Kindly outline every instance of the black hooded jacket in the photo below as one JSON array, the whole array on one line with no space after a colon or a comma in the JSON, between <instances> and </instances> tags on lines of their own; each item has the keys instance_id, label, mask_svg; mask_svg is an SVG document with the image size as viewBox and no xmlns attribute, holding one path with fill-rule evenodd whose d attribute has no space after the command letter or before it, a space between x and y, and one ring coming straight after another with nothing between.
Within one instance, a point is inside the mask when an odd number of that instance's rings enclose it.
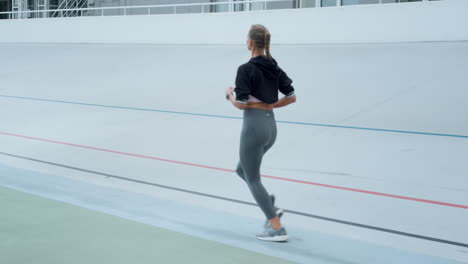
<instances>
[{"instance_id":1,"label":"black hooded jacket","mask_svg":"<svg viewBox=\"0 0 468 264\"><path fill-rule=\"evenodd\" d=\"M294 96L294 89L292 85L292 81L282 69L278 65L275 59L269 59L265 56L258 56L250 59L247 63L243 64L238 67L235 85L236 100L240 103L246 104L249 96L251 95L265 103L272 104L278 102L278 91L289 97Z\"/></svg>"}]
</instances>

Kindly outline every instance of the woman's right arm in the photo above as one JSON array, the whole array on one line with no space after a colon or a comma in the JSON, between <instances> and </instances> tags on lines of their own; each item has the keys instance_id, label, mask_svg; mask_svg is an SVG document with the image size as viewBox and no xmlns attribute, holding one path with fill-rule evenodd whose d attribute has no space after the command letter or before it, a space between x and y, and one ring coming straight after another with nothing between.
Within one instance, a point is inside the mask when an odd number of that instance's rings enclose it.
<instances>
[{"instance_id":1,"label":"woman's right arm","mask_svg":"<svg viewBox=\"0 0 468 264\"><path fill-rule=\"evenodd\" d=\"M279 68L281 72L280 71L279 82L279 88L280 92L284 94L285 96L277 101L277 102L273 104L273 108L278 108L283 107L296 102L296 98L294 86L293 88L292 83L293 82L284 71L280 68Z\"/></svg>"},{"instance_id":2,"label":"woman's right arm","mask_svg":"<svg viewBox=\"0 0 468 264\"><path fill-rule=\"evenodd\" d=\"M296 97L295 95L291 97L285 96L280 99L275 103L273 104L273 108L278 108L283 107L296 102Z\"/></svg>"}]
</instances>

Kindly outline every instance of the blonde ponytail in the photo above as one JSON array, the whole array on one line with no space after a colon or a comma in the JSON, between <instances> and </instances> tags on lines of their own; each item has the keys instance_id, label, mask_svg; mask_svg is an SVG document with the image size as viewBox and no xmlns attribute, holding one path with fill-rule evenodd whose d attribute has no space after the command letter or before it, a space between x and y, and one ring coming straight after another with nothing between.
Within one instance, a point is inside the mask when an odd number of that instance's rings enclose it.
<instances>
[{"instance_id":1,"label":"blonde ponytail","mask_svg":"<svg viewBox=\"0 0 468 264\"><path fill-rule=\"evenodd\" d=\"M270 50L271 35L267 28L262 25L258 24L253 24L255 25L252 25L248 35L250 39L254 42L255 48L260 49L265 49L266 55L271 61L272 57Z\"/></svg>"},{"instance_id":2,"label":"blonde ponytail","mask_svg":"<svg viewBox=\"0 0 468 264\"><path fill-rule=\"evenodd\" d=\"M272 57L270 53L270 46L271 34L267 31L265 35L265 48L266 54L269 60L270 59L271 61Z\"/></svg>"}]
</instances>

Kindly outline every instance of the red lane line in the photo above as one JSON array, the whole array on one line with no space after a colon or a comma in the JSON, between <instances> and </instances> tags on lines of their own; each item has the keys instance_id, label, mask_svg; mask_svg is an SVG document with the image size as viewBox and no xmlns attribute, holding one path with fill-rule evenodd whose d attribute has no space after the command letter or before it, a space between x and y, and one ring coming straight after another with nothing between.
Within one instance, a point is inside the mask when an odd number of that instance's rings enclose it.
<instances>
[{"instance_id":1,"label":"red lane line","mask_svg":"<svg viewBox=\"0 0 468 264\"><path fill-rule=\"evenodd\" d=\"M435 204L439 205L459 208L468 209L468 206L457 204L448 203L436 201L396 195L364 190L331 185L299 180L274 176L266 175L261 175L262 177L279 180L311 185L342 190L362 193L374 195L394 198L415 201L425 203ZM38 138L15 134L0 132L1 135L11 136L16 137L40 141L64 145L81 148L89 149L106 152L124 155L155 160L183 165L191 166L223 171L230 172L235 172L235 170L227 169L216 167L192 163L185 162L166 159L142 155L123 152L87 146L45 139Z\"/></svg>"},{"instance_id":2,"label":"red lane line","mask_svg":"<svg viewBox=\"0 0 468 264\"><path fill-rule=\"evenodd\" d=\"M408 200L426 203L436 204L446 206L468 209L468 206L461 205L430 200L416 198L389 194L377 192L358 189L343 187L324 184L305 181L291 179L278 177L274 176L262 175L264 177L281 180L301 183L318 186L337 189L355 192L357 192L375 195L395 198Z\"/></svg>"}]
</instances>

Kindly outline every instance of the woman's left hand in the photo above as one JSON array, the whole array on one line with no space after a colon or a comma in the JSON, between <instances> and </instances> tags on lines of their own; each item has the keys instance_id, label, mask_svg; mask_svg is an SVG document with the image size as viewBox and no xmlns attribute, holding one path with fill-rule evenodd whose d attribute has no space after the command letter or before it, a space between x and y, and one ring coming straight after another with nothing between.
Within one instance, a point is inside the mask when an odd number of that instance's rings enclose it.
<instances>
[{"instance_id":1,"label":"woman's left hand","mask_svg":"<svg viewBox=\"0 0 468 264\"><path fill-rule=\"evenodd\" d=\"M229 87L228 89L227 87L226 93L226 97L228 97L228 96L233 94L234 88L233 87Z\"/></svg>"}]
</instances>

